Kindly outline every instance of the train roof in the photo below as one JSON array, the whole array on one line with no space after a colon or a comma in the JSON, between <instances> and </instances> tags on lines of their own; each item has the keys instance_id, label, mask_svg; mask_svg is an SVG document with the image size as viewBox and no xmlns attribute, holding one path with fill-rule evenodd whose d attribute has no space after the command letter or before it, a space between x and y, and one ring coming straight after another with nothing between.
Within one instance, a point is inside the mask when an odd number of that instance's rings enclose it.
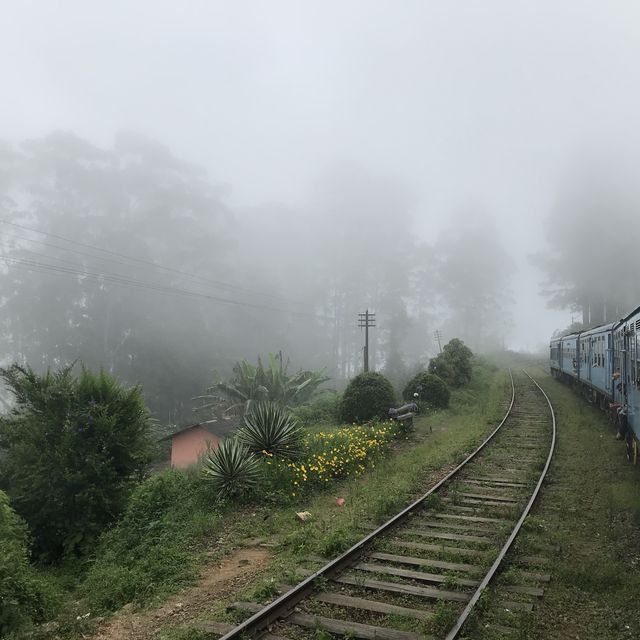
<instances>
[{"instance_id":1,"label":"train roof","mask_svg":"<svg viewBox=\"0 0 640 640\"><path fill-rule=\"evenodd\" d=\"M614 327L618 324L617 320L616 322L598 326L584 331L580 332L580 337L600 333L612 331Z\"/></svg>"},{"instance_id":2,"label":"train roof","mask_svg":"<svg viewBox=\"0 0 640 640\"><path fill-rule=\"evenodd\" d=\"M592 328L579 332L574 332L563 336L551 338L549 343L559 342L566 339L576 339L582 336L591 335L604 332L612 331L635 316L640 314L640 305L631 312L619 320L614 322Z\"/></svg>"}]
</instances>

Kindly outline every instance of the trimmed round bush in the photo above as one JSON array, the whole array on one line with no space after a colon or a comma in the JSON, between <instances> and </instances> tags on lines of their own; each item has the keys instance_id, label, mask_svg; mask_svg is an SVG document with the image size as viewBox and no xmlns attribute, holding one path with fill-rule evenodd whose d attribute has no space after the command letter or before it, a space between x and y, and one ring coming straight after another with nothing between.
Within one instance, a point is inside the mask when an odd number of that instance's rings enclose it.
<instances>
[{"instance_id":1,"label":"trimmed round bush","mask_svg":"<svg viewBox=\"0 0 640 640\"><path fill-rule=\"evenodd\" d=\"M403 391L403 398L408 401L414 400L414 394L418 393L418 401L431 407L440 408L445 408L449 406L450 392L445 382L437 375L426 372L421 372L417 374L408 382Z\"/></svg>"},{"instance_id":2,"label":"trimmed round bush","mask_svg":"<svg viewBox=\"0 0 640 640\"><path fill-rule=\"evenodd\" d=\"M351 380L344 393L340 405L340 416L343 421L359 423L378 418L386 418L389 408L395 405L395 395L392 384L386 377L379 373L368 372L360 374Z\"/></svg>"}]
</instances>

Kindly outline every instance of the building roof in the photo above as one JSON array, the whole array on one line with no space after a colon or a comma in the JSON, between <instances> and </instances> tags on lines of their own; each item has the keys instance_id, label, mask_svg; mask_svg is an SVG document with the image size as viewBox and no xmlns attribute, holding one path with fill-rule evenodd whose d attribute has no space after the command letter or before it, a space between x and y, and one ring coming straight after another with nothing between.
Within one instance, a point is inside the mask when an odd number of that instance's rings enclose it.
<instances>
[{"instance_id":1,"label":"building roof","mask_svg":"<svg viewBox=\"0 0 640 640\"><path fill-rule=\"evenodd\" d=\"M192 429L199 428L204 429L213 435L220 437L224 437L240 426L240 421L236 418L226 418L221 420L215 419L198 423L183 427L173 433L162 438L158 441L162 441L170 439Z\"/></svg>"}]
</instances>

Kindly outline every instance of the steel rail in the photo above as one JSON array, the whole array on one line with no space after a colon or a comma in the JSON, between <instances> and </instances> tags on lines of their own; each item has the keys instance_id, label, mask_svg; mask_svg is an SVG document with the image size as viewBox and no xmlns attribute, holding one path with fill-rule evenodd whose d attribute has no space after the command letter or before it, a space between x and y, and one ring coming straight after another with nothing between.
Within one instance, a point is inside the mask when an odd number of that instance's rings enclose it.
<instances>
[{"instance_id":1,"label":"steel rail","mask_svg":"<svg viewBox=\"0 0 640 640\"><path fill-rule=\"evenodd\" d=\"M297 604L313 591L316 582L320 579L330 578L352 564L371 541L401 522L411 513L425 502L427 498L458 473L461 469L487 446L503 426L510 414L515 401L515 386L510 368L509 373L511 384L511 398L509 406L503 418L495 429L467 458L422 496L358 542L342 554L319 569L292 589L284 594L220 638L219 640L234 640L244 637L255 637L262 633L275 621L286 616Z\"/></svg>"},{"instance_id":2,"label":"steel rail","mask_svg":"<svg viewBox=\"0 0 640 640\"><path fill-rule=\"evenodd\" d=\"M556 421L553 407L547 395L542 388L524 369L523 371L536 386L540 391L546 400L551 413L552 423L552 439L550 448L546 463L530 499L527 504L521 516L494 562L460 616L456 624L446 637L445 640L455 640L458 636L474 607L484 591L494 576L521 528L533 505L538 495L551 461L554 452L556 437Z\"/></svg>"}]
</instances>

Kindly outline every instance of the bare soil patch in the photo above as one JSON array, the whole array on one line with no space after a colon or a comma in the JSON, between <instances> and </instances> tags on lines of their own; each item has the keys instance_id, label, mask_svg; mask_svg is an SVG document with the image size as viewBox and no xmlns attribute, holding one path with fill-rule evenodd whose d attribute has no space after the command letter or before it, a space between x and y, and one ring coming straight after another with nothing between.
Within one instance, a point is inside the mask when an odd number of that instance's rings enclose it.
<instances>
[{"instance_id":1,"label":"bare soil patch","mask_svg":"<svg viewBox=\"0 0 640 640\"><path fill-rule=\"evenodd\" d=\"M202 614L215 609L218 601L244 589L266 568L269 560L269 550L259 547L239 549L225 558L221 563L206 567L198 584L173 597L160 607L152 610L138 613L132 611L126 606L112 618L104 622L97 630L93 637L94 640L145 640L153 637L167 624L179 626L197 618Z\"/></svg>"}]
</instances>

